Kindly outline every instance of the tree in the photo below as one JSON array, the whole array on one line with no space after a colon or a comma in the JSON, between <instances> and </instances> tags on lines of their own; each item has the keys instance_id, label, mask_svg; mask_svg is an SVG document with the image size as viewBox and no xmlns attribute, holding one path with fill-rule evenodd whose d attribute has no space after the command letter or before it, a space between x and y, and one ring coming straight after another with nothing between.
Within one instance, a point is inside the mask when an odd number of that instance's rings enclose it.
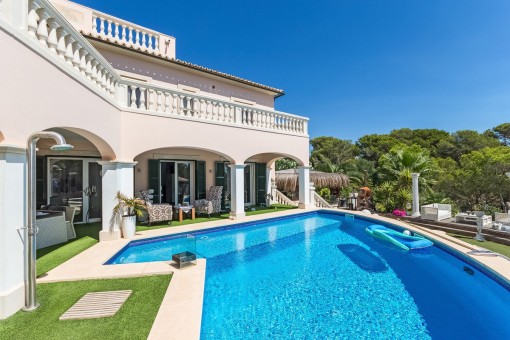
<instances>
[{"instance_id":1,"label":"tree","mask_svg":"<svg viewBox=\"0 0 510 340\"><path fill-rule=\"evenodd\" d=\"M437 150L438 156L444 158L451 158L460 163L461 156L486 147L496 147L501 145L501 142L497 139L492 137L487 134L481 134L476 131L470 130L460 130L450 135L448 139L443 140L438 143Z\"/></svg>"},{"instance_id":2,"label":"tree","mask_svg":"<svg viewBox=\"0 0 510 340\"><path fill-rule=\"evenodd\" d=\"M328 161L335 166L339 166L345 162L354 158L355 152L355 147L350 140L343 140L333 137L323 137L313 138L310 142L312 149L310 160L313 167L318 170L322 166L324 166L324 162Z\"/></svg>"},{"instance_id":3,"label":"tree","mask_svg":"<svg viewBox=\"0 0 510 340\"><path fill-rule=\"evenodd\" d=\"M366 135L358 139L358 140L355 144L357 149L357 153L359 157L373 162L377 165L379 158L384 154L388 152L394 147L398 145L404 145L399 140L394 137L387 135L369 134L371 135Z\"/></svg>"},{"instance_id":4,"label":"tree","mask_svg":"<svg viewBox=\"0 0 510 340\"><path fill-rule=\"evenodd\" d=\"M504 203L510 200L510 181L505 174L506 171L510 171L510 148L502 146L493 148L485 148L462 156L460 162L460 166L454 171L449 180L450 184L448 196L458 203L462 209L471 210L484 210L489 212L493 210L504 208Z\"/></svg>"},{"instance_id":5,"label":"tree","mask_svg":"<svg viewBox=\"0 0 510 340\"><path fill-rule=\"evenodd\" d=\"M396 147L391 150L380 158L379 163L379 171L381 180L387 182L394 184L398 188L402 188L411 189L412 181L411 173L420 173L419 182L422 191L430 191L432 185L435 184L437 175L439 171L437 164L429 155L426 150L416 145L412 146Z\"/></svg>"},{"instance_id":6,"label":"tree","mask_svg":"<svg viewBox=\"0 0 510 340\"><path fill-rule=\"evenodd\" d=\"M496 136L501 142L502 143L507 146L510 146L510 123L503 123L493 128L492 130Z\"/></svg>"},{"instance_id":7,"label":"tree","mask_svg":"<svg viewBox=\"0 0 510 340\"><path fill-rule=\"evenodd\" d=\"M297 162L292 159L288 158L282 158L277 160L275 165L276 171L280 170L293 169L297 168Z\"/></svg>"}]
</instances>

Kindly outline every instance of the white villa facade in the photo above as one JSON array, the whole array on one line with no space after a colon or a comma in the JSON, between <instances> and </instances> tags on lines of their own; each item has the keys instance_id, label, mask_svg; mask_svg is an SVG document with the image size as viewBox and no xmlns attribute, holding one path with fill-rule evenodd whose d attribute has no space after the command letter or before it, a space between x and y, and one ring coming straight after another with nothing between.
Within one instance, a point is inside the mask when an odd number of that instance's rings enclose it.
<instances>
[{"instance_id":1,"label":"white villa facade","mask_svg":"<svg viewBox=\"0 0 510 340\"><path fill-rule=\"evenodd\" d=\"M0 93L1 108L0 141L0 320L18 311L24 304L23 228L26 224L27 188L27 138L36 131L54 131L62 134L75 149L62 152L51 151L52 140L42 139L37 146L37 206L64 200L78 207L75 223L102 220L101 242L120 237L118 232L109 232L109 220L117 190L131 196L142 190L153 189L155 202L167 202L174 205L205 198L205 192L212 185L224 186L223 205L233 218L244 218L245 206L264 204L271 189L275 161L282 157L292 158L298 163L300 171L300 207L307 208L310 204L308 163L309 153L308 118L274 110L274 99L284 94L280 90L176 59L175 38L65 0L0 0L0 61L3 66Z\"/></svg>"}]
</instances>

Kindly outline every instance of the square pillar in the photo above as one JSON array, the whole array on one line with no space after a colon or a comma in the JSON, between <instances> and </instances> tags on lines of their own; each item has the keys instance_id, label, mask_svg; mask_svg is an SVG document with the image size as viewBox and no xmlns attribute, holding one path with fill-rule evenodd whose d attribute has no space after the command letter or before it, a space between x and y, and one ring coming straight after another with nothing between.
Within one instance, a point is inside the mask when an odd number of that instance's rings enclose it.
<instances>
[{"instance_id":1,"label":"square pillar","mask_svg":"<svg viewBox=\"0 0 510 340\"><path fill-rule=\"evenodd\" d=\"M418 173L412 173L412 217L419 217L421 216L420 212L419 197L419 178L420 174Z\"/></svg>"},{"instance_id":2,"label":"square pillar","mask_svg":"<svg viewBox=\"0 0 510 340\"><path fill-rule=\"evenodd\" d=\"M231 169L231 208L230 217L233 219L237 219L244 218L246 215L244 209L244 172L245 164L230 164L229 166Z\"/></svg>"},{"instance_id":3,"label":"square pillar","mask_svg":"<svg viewBox=\"0 0 510 340\"><path fill-rule=\"evenodd\" d=\"M311 204L310 185L310 166L298 166L299 196L299 203L298 207L302 209L306 209L313 208L313 204Z\"/></svg>"},{"instance_id":4,"label":"square pillar","mask_svg":"<svg viewBox=\"0 0 510 340\"><path fill-rule=\"evenodd\" d=\"M271 205L273 200L275 199L276 193L276 186L274 182L274 168L268 167L266 169L266 205L269 206ZM267 198L267 194L270 194L272 198Z\"/></svg>"},{"instance_id":5,"label":"square pillar","mask_svg":"<svg viewBox=\"0 0 510 340\"><path fill-rule=\"evenodd\" d=\"M134 167L138 162L126 162L104 161L98 163L102 166L102 229L100 232L99 237L100 241L117 240L121 238L120 226L116 225L110 226L110 221L113 209L117 202L115 198L118 191L132 198L134 194Z\"/></svg>"},{"instance_id":6,"label":"square pillar","mask_svg":"<svg viewBox=\"0 0 510 340\"><path fill-rule=\"evenodd\" d=\"M0 319L4 319L13 314L24 306L24 247L23 232L22 228L26 227L26 181L27 171L26 167L27 159L25 148L10 146L0 146L0 269Z\"/></svg>"}]
</instances>

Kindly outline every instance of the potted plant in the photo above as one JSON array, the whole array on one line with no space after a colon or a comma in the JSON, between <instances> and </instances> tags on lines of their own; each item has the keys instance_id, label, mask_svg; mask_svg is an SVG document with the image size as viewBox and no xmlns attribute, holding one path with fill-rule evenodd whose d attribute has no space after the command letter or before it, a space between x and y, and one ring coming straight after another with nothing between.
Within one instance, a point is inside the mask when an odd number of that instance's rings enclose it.
<instances>
[{"instance_id":1,"label":"potted plant","mask_svg":"<svg viewBox=\"0 0 510 340\"><path fill-rule=\"evenodd\" d=\"M136 229L136 217L141 217L144 211L146 211L146 206L144 200L139 198L129 197L125 195L120 192L118 192L116 196L118 203L113 209L112 216L110 222L110 227L113 228L121 221L122 234L124 238L131 238L135 235Z\"/></svg>"}]
</instances>

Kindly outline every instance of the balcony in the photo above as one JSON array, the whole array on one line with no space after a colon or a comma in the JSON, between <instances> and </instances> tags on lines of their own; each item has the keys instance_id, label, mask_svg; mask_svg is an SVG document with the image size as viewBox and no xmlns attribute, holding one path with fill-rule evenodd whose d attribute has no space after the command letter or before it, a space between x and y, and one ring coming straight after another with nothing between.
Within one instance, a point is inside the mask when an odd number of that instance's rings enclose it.
<instances>
[{"instance_id":1,"label":"balcony","mask_svg":"<svg viewBox=\"0 0 510 340\"><path fill-rule=\"evenodd\" d=\"M95 92L122 111L152 115L164 118L206 122L212 124L244 128L297 136L308 137L308 118L278 111L246 101L239 101L232 97L222 97L210 95L205 92L191 93L183 89L154 83L133 81L121 76L87 39L82 35L93 36L157 55L171 58L172 54L162 48L166 41L173 38L71 2L59 0L29 0L26 16L27 29L21 32L32 48L51 62Z\"/></svg>"}]
</instances>

